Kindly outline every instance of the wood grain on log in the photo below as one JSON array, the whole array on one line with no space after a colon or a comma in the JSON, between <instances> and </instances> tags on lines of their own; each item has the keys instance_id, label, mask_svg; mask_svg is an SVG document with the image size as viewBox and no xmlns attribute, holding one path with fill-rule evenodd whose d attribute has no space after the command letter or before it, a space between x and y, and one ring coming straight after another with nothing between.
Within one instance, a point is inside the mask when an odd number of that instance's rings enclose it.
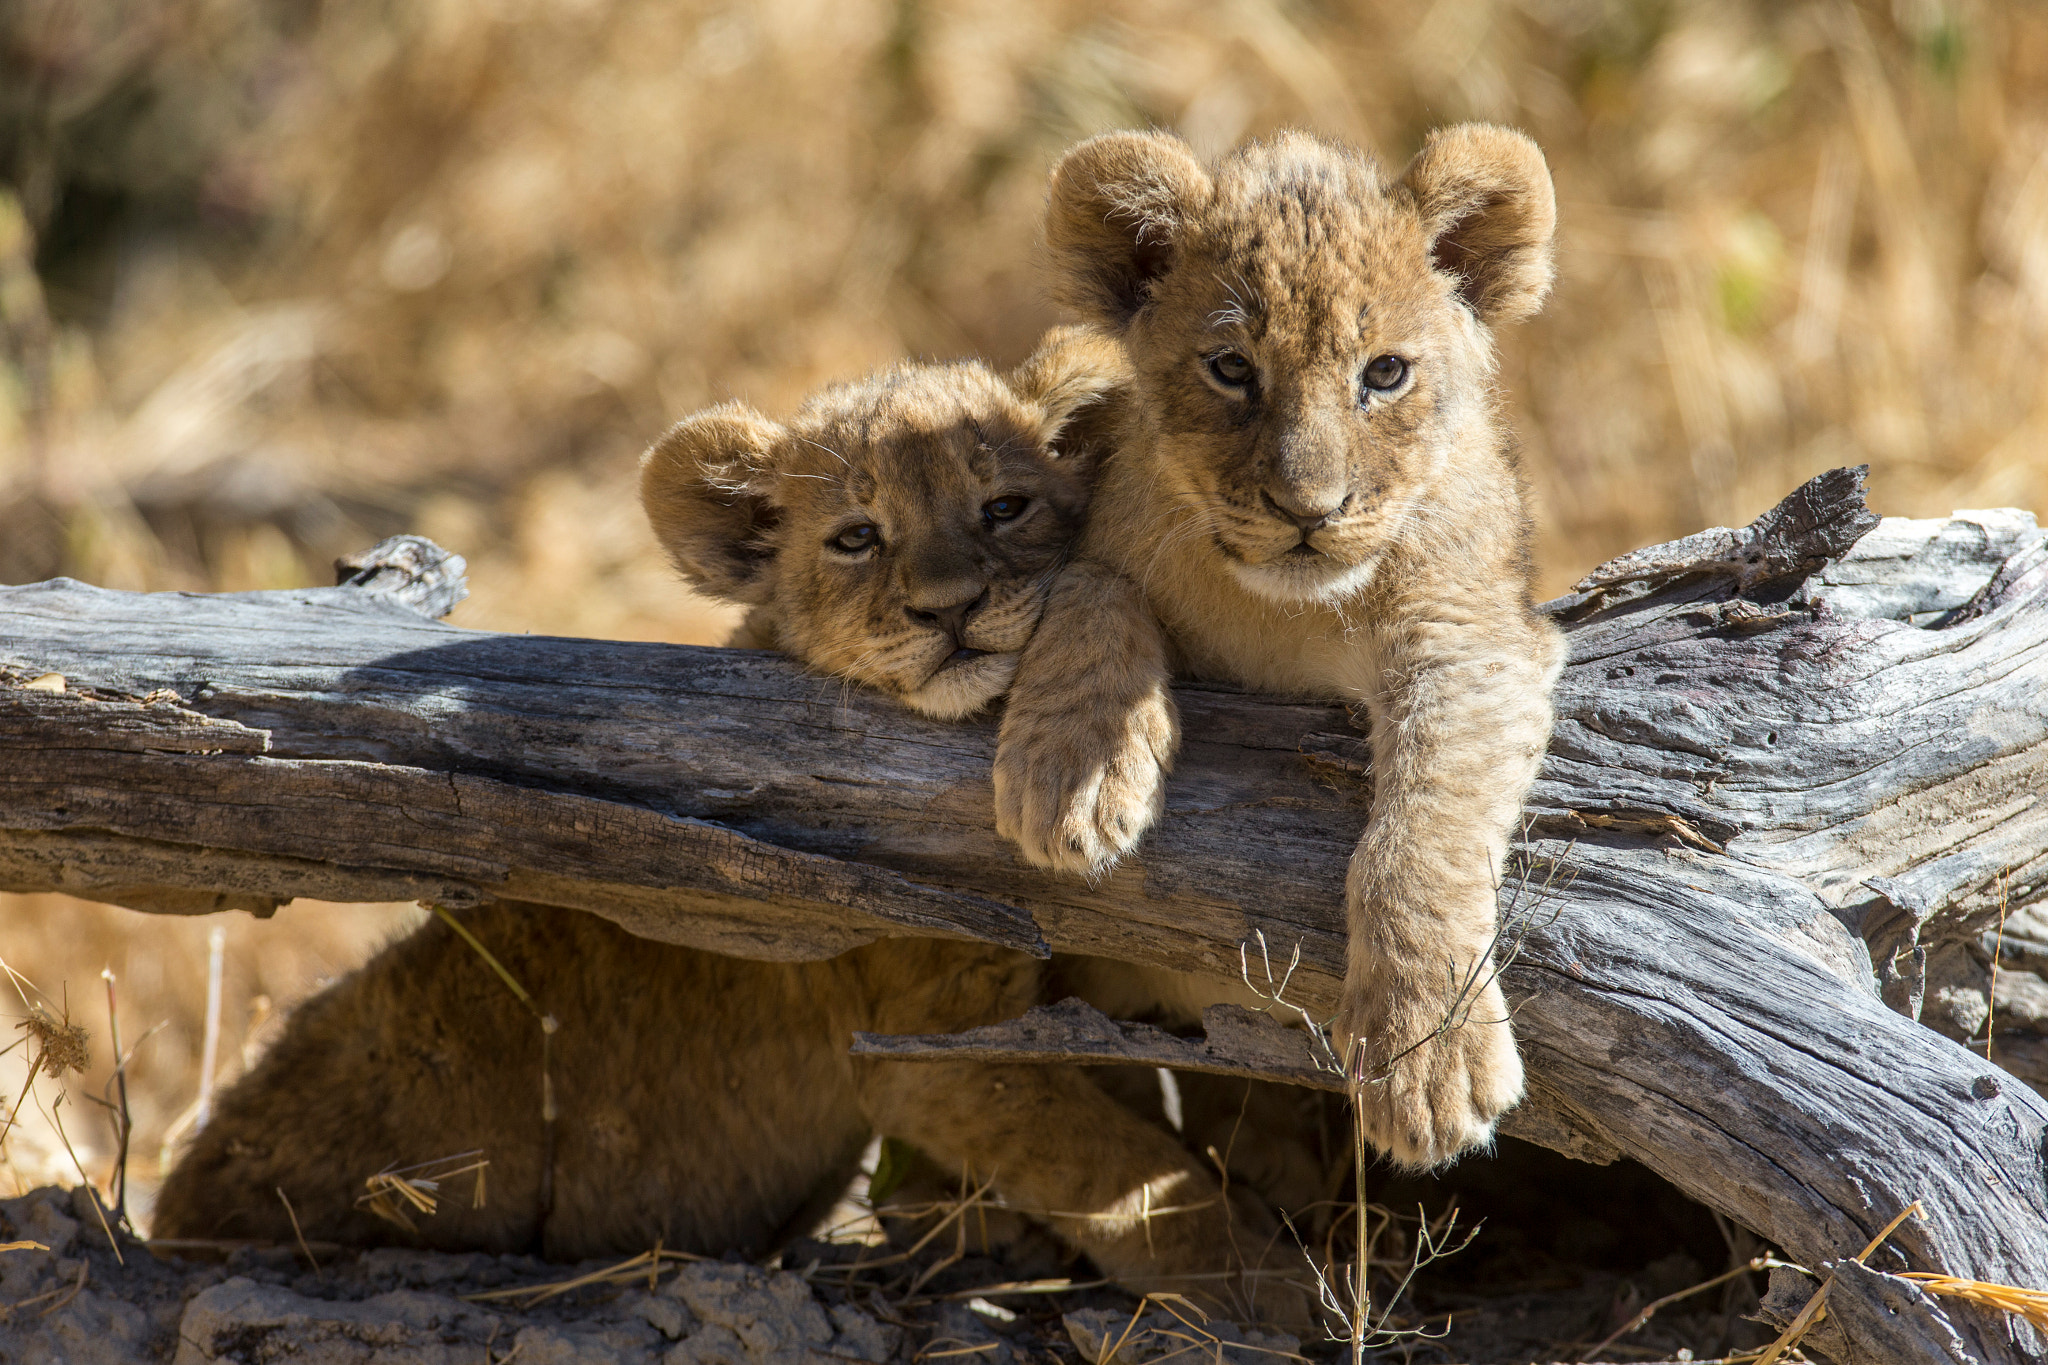
<instances>
[{"instance_id":1,"label":"wood grain on log","mask_svg":"<svg viewBox=\"0 0 2048 1365\"><path fill-rule=\"evenodd\" d=\"M0 889L52 889L160 909L267 908L287 898L476 900L503 895L593 910L648 936L761 956L818 956L892 932L963 935L1237 976L1242 945L1267 944L1276 974L1299 952L1288 998L1314 1014L1329 1011L1343 964L1343 865L1369 807L1367 748L1342 707L1181 687L1186 744L1161 822L1137 860L1093 886L1022 867L989 823L990 724L938 725L766 654L477 633L440 625L365 587L216 597L118 594L61 581L0 591L0 665L16 683L59 672L65 691L0 690ZM2048 896L2048 549L2029 517L2005 512L1879 524L1863 507L1859 473L1839 470L1806 486L1754 526L1644 551L1597 571L1553 608L1572 639L1553 743L1502 898L1516 958L1508 973L1542 1136L1581 1155L1627 1154L1812 1266L1850 1253L1914 1197L1933 1215L1902 1230L1871 1265L2048 1285L2047 1104L1973 1054L1885 1006L1879 978L1903 982L1916 946ZM1949 1304L1948 1321L1981 1359L2037 1358L2030 1330Z\"/></svg>"}]
</instances>

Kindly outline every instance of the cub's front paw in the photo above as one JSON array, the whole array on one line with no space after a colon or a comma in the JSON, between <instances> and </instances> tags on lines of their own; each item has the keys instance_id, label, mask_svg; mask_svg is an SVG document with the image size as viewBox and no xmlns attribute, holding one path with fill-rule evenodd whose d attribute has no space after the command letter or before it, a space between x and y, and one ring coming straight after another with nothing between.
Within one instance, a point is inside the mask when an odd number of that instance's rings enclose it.
<instances>
[{"instance_id":1,"label":"cub's front paw","mask_svg":"<svg viewBox=\"0 0 2048 1365\"><path fill-rule=\"evenodd\" d=\"M1162 690L1110 715L1087 715L1085 704L1066 714L1024 715L1014 710L1005 717L993 770L998 833L1018 843L1025 858L1035 865L1066 873L1092 875L1107 868L1135 846L1163 809L1164 781L1178 734L1172 702Z\"/></svg>"},{"instance_id":2,"label":"cub's front paw","mask_svg":"<svg viewBox=\"0 0 2048 1365\"><path fill-rule=\"evenodd\" d=\"M1522 1097L1524 1076L1499 983L1491 979L1458 1001L1449 982L1439 982L1437 990L1417 989L1412 979L1401 983L1369 984L1359 992L1349 983L1335 1029L1339 1047L1354 1039L1349 1055L1356 1096L1368 1141L1403 1166L1420 1169L1440 1166L1473 1149L1490 1145L1498 1118Z\"/></svg>"}]
</instances>

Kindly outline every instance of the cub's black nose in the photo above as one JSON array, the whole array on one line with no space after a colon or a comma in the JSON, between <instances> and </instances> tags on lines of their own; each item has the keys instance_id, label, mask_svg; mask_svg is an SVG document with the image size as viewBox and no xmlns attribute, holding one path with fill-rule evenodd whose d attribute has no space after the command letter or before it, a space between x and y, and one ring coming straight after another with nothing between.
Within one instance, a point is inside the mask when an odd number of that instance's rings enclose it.
<instances>
[{"instance_id":1,"label":"cub's black nose","mask_svg":"<svg viewBox=\"0 0 2048 1365\"><path fill-rule=\"evenodd\" d=\"M929 607L905 606L906 613L914 622L944 630L957 646L961 645L968 620L987 602L988 592L984 588L973 598L942 606Z\"/></svg>"},{"instance_id":2,"label":"cub's black nose","mask_svg":"<svg viewBox=\"0 0 2048 1365\"><path fill-rule=\"evenodd\" d=\"M1325 497L1307 497L1291 489L1282 489L1277 493L1267 490L1262 491L1262 496L1269 510L1275 515L1295 525L1306 535L1321 529L1343 512L1350 500L1348 495L1331 502Z\"/></svg>"}]
</instances>

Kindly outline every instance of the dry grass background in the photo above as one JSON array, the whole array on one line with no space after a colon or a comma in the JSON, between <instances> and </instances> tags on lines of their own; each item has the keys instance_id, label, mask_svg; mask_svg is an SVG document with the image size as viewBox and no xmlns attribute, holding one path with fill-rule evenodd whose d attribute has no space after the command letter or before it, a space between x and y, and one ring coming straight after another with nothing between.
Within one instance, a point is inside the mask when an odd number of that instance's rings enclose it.
<instances>
[{"instance_id":1,"label":"dry grass background","mask_svg":"<svg viewBox=\"0 0 2048 1365\"><path fill-rule=\"evenodd\" d=\"M1043 0L411 0L325 7L316 0L17 0L0 10L0 583L66 573L119 588L244 589L323 581L333 555L417 529L470 556L474 595L454 619L477 627L715 641L727 619L670 583L630 497L634 456L668 420L730 396L781 409L815 383L906 354L1019 356L1051 317L1034 286L1032 244L1045 169L1070 140L1111 126L1172 126L1208 153L1285 124L1356 140L1397 166L1435 123L1485 117L1526 127L1549 151L1562 207L1561 279L1547 313L1505 337L1503 376L1539 496L1540 564L1552 591L1613 552L1752 514L1822 467L1868 460L1879 510L1932 516L1960 506L2048 504L2048 9L2029 3L1644 0ZM135 1059L139 1180L194 1089L207 926L20 897L0 900L0 953L94 1028L104 1075L102 966L122 976L126 1037L168 1019ZM230 917L224 1069L235 1072L255 996L282 1006L349 964L408 913L291 907L270 924ZM33 1128L10 1143L0 1185L45 1178L50 1147ZM98 1175L112 1147L84 1113L66 1123ZM0 1087L20 1085L20 1052L0 1060Z\"/></svg>"}]
</instances>

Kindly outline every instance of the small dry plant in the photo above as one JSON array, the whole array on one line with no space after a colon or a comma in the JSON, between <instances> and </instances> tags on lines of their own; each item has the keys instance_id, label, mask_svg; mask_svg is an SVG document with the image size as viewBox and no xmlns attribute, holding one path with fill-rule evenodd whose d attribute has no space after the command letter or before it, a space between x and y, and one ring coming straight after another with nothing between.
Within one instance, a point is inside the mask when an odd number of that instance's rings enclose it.
<instances>
[{"instance_id":1,"label":"small dry plant","mask_svg":"<svg viewBox=\"0 0 2048 1365\"><path fill-rule=\"evenodd\" d=\"M48 1117L83 1184L91 1192L94 1211L118 1263L126 1263L107 1218L105 1208L63 1126L61 1107L68 1094L62 1083L67 1073L85 1074L91 1064L89 1030L71 1021L67 993L54 1013L42 992L1 959L0 971L14 988L26 1012L16 1025L24 1036L0 1051L0 1056L32 1042L37 1052L30 1058L22 1091L0 1125L0 1147L14 1127L23 1104L34 1096L39 1110ZM58 1083L59 1091L46 1110L34 1090L39 1076L46 1076Z\"/></svg>"}]
</instances>

